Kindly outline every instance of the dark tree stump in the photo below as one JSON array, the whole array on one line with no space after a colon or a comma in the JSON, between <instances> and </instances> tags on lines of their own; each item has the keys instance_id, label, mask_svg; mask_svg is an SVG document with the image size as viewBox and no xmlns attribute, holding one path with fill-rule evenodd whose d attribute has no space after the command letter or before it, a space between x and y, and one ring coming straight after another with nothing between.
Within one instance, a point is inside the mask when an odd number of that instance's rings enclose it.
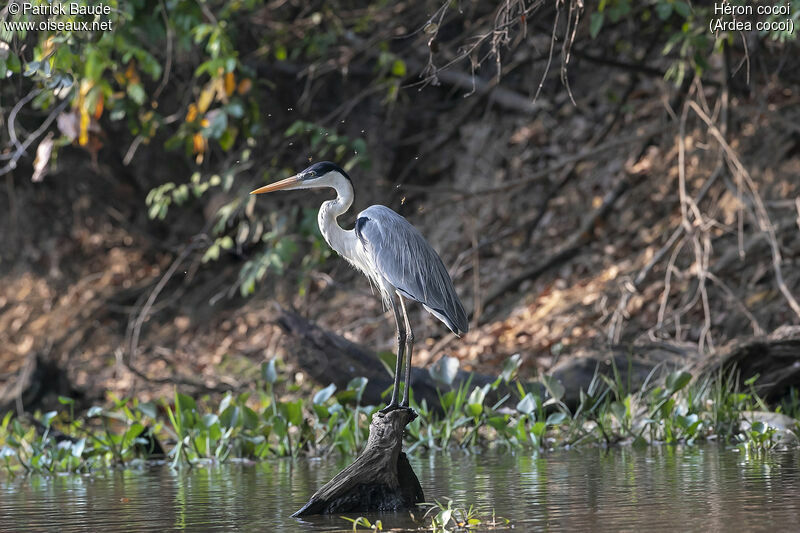
<instances>
[{"instance_id":1,"label":"dark tree stump","mask_svg":"<svg viewBox=\"0 0 800 533\"><path fill-rule=\"evenodd\" d=\"M403 428L418 416L411 409L398 409L385 414L373 414L368 441L364 450L356 460L315 493L303 507L291 516L296 517L309 515L372 511L391 511L409 509L424 500L422 488L402 449Z\"/></svg>"}]
</instances>

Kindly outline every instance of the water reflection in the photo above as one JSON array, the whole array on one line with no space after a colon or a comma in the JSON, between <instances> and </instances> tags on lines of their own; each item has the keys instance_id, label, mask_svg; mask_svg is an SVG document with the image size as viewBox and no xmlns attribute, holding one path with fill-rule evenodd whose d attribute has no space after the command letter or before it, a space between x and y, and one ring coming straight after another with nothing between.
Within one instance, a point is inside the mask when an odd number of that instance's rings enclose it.
<instances>
[{"instance_id":1,"label":"water reflection","mask_svg":"<svg viewBox=\"0 0 800 533\"><path fill-rule=\"evenodd\" d=\"M768 529L780 524L800 525L800 473L798 452L779 452L760 457L746 457L734 450L711 447L661 447L638 452L629 449L562 451L537 455L496 452L432 454L412 457L412 464L419 475L429 501L451 498L459 504L474 504L482 511L511 519L517 530L749 530ZM312 492L347 463L344 459L295 461L279 460L253 465L238 464L177 470L162 466L103 471L90 475L73 475L0 477L0 530L69 531L238 530L346 530L349 524L338 517L314 517L303 522L288 518ZM369 516L382 519L385 526L411 528L420 526L408 512Z\"/></svg>"}]
</instances>

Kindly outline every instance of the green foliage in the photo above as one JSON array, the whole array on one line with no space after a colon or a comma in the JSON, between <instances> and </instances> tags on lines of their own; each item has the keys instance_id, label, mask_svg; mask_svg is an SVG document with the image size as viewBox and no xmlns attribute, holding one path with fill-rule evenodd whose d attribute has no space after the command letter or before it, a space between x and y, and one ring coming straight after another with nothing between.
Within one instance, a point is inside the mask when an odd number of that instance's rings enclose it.
<instances>
[{"instance_id":1,"label":"green foliage","mask_svg":"<svg viewBox=\"0 0 800 533\"><path fill-rule=\"evenodd\" d=\"M344 516L339 517L352 523L352 531L358 531L361 527L375 531L383 531L383 526L381 520L377 520L374 524L369 521L366 517L360 516L354 519Z\"/></svg>"},{"instance_id":2,"label":"green foliage","mask_svg":"<svg viewBox=\"0 0 800 533\"><path fill-rule=\"evenodd\" d=\"M494 512L489 516L481 516L473 506L465 507L454 507L451 499L445 505L438 501L428 509L425 516L431 521L426 527L435 533L446 533L452 531L489 530L499 527L508 527L510 520L495 516Z\"/></svg>"},{"instance_id":3,"label":"green foliage","mask_svg":"<svg viewBox=\"0 0 800 533\"><path fill-rule=\"evenodd\" d=\"M283 383L275 359L261 365L261 386L254 392L224 395L216 404L206 399L199 401L176 391L171 401L162 401L160 406L131 399L111 398L110 405L91 407L83 417L73 417L74 400L59 398L69 412L36 413L37 424L26 423L7 412L0 425L0 459L8 471L80 472L115 464L124 465L147 459L153 436L174 443L167 453L174 465L224 461L232 457L259 460L275 457L325 454L334 451L348 456L358 452L368 437L369 423L378 406L361 405L367 379L354 377L343 391L331 384L317 391L310 399L282 400L274 390ZM580 403L573 414L562 402L564 388L551 378L542 377L539 389L527 389L518 383L511 384L513 392L489 402L501 392L500 381L480 387L464 381L456 389L440 393L441 411L411 401L420 416L406 428L407 450L499 446L515 449L539 450L561 445L627 442L635 446L661 442L690 444L707 439L732 441L748 453L764 452L780 444L779 430L762 421L744 425L742 413L765 406L754 390L754 378L745 382L743 392L734 372L698 381L683 370L667 374L659 385L648 382L638 390L627 392L616 372L613 379L596 374L588 389L580 393ZM447 515L440 515L439 523L448 524ZM459 523L468 522L467 515L457 517ZM508 368L519 366L516 358Z\"/></svg>"},{"instance_id":4,"label":"green foliage","mask_svg":"<svg viewBox=\"0 0 800 533\"><path fill-rule=\"evenodd\" d=\"M72 142L94 153L110 141L99 133L114 131L115 140L133 157L136 145L156 143L174 153L175 169L187 169L187 174L153 186L146 199L150 219L165 221L174 208L194 209L211 201L211 192L225 193L229 201L218 207L211 231L211 241L201 260L207 264L232 253L245 258L238 280L239 293L249 295L268 273L284 273L290 263L297 267L300 291L307 289L304 274L329 256L316 227L311 230L304 212L300 234L287 230L296 225L258 211L241 187L235 187L237 177L255 166L267 182L292 173L276 159L254 161L253 149L282 135L293 143L308 143L315 157L337 159L346 169L369 164L365 139L349 137L308 122L298 122L288 127L270 119L273 114L261 112L261 103L275 100L273 81L259 76L241 58L247 56L251 64L262 64L264 56L272 56L279 61L316 61L328 56L343 30L338 24L322 28L322 12L310 17L319 27L298 39L284 29L272 29L252 41L248 16L264 8L255 0L190 3L174 0L152 3L135 0L128 2L110 2L111 14L86 17L59 14L48 18L52 24L84 21L107 24L97 31L40 30L37 17L30 14L8 15L11 22L33 23L35 30L4 25L0 32L0 75L10 80L0 91L0 96L21 99L27 90L36 95L31 105L44 116L65 98L67 128L58 123L63 136L55 141L54 159L58 149ZM397 58L383 70L398 79L405 75L405 64ZM79 0L76 5L94 5L87 0Z\"/></svg>"}]
</instances>

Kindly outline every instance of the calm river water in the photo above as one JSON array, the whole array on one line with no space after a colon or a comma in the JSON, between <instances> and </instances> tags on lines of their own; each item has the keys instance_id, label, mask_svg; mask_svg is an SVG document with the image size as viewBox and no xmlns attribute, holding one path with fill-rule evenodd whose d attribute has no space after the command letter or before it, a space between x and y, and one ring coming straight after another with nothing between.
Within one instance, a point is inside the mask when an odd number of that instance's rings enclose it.
<instances>
[{"instance_id":1,"label":"calm river water","mask_svg":"<svg viewBox=\"0 0 800 533\"><path fill-rule=\"evenodd\" d=\"M762 457L747 458L735 450L709 446L692 447L654 447L641 452L628 449L559 451L533 456L529 454L493 452L420 455L410 458L429 500L451 498L459 505L474 504L483 512L509 518L516 531L721 531L800 530L800 451L772 453ZM204 531L350 531L351 525L339 517L319 517L300 521L289 517L311 494L347 462L332 460L279 460L251 465L237 464L176 470L163 466L95 472L91 475L20 476L12 478L0 474L0 531L154 531L177 530ZM382 519L385 528L416 529L421 525L407 512L367 516Z\"/></svg>"}]
</instances>

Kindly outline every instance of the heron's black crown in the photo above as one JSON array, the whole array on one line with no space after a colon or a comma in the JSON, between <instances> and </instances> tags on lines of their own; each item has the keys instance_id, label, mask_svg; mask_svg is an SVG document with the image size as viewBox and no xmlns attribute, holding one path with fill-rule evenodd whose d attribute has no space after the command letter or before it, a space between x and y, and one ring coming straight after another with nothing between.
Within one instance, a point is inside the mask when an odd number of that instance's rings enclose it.
<instances>
[{"instance_id":1,"label":"heron's black crown","mask_svg":"<svg viewBox=\"0 0 800 533\"><path fill-rule=\"evenodd\" d=\"M313 164L301 172L305 179L311 179L323 176L327 173L333 171L338 172L351 182L349 175L339 166L329 161L322 161Z\"/></svg>"}]
</instances>

